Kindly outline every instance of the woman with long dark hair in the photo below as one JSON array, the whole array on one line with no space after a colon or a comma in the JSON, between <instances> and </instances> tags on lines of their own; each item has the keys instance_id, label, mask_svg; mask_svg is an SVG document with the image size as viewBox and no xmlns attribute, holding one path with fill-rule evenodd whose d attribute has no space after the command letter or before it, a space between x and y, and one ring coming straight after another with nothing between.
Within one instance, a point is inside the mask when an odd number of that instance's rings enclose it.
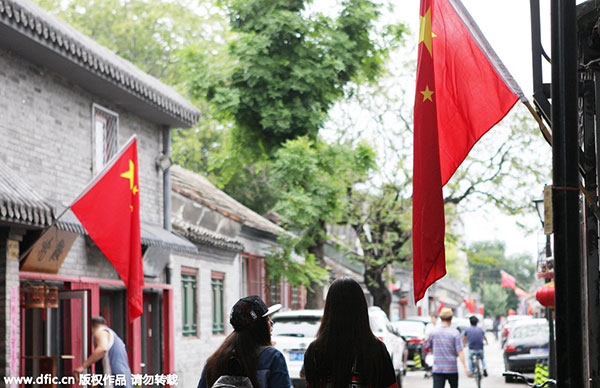
<instances>
[{"instance_id":1,"label":"woman with long dark hair","mask_svg":"<svg viewBox=\"0 0 600 388\"><path fill-rule=\"evenodd\" d=\"M271 346L271 339L272 323L270 316L281 308L280 303L269 308L259 296L249 296L239 300L233 307L230 318L234 331L226 337L223 343L208 359L204 368L198 388L210 388L222 376L245 376L249 378L254 388L287 388L291 386L285 359L281 352Z\"/></svg>"},{"instance_id":2,"label":"woman with long dark hair","mask_svg":"<svg viewBox=\"0 0 600 388\"><path fill-rule=\"evenodd\" d=\"M311 388L347 388L351 387L390 388L398 388L395 373L390 356L383 342L374 336L369 325L368 308L364 293L357 282L349 278L342 278L334 281L328 291L323 315L316 339L309 345L304 358L304 373L306 378L307 386Z\"/></svg>"}]
</instances>

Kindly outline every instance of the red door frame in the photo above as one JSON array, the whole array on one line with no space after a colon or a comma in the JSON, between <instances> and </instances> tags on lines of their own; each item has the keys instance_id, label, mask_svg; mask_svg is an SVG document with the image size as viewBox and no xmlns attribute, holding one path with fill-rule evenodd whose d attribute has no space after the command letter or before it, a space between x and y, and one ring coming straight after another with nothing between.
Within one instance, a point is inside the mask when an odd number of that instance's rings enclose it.
<instances>
[{"instance_id":1,"label":"red door frame","mask_svg":"<svg viewBox=\"0 0 600 388\"><path fill-rule=\"evenodd\" d=\"M120 280L99 278L80 276L66 276L50 274L30 272L19 272L19 279L29 279L65 282L65 289L75 290L86 289L90 290L90 307L92 315L99 315L100 311L100 294L99 289L100 285L108 285L125 287L124 283ZM163 290L163 316L164 340L163 347L164 351L163 358L163 369L165 374L169 374L174 372L174 360L173 305L173 286L168 284L155 284L154 283L143 286L145 290ZM137 318L132 323L128 325L127 336L127 349L131 372L138 375L141 371L141 319Z\"/></svg>"},{"instance_id":2,"label":"red door frame","mask_svg":"<svg viewBox=\"0 0 600 388\"><path fill-rule=\"evenodd\" d=\"M264 300L266 300L269 294L268 285L266 280L267 276L266 271L266 264L263 256L247 252L243 252L241 255L242 259L246 259L248 262L248 291L249 295L258 295Z\"/></svg>"}]
</instances>

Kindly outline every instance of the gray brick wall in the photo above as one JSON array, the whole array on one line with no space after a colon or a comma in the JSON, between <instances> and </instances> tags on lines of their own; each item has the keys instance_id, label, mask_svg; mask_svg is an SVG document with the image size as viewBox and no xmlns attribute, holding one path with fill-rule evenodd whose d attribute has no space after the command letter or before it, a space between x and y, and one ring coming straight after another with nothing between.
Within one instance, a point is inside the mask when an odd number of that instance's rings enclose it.
<instances>
[{"instance_id":1,"label":"gray brick wall","mask_svg":"<svg viewBox=\"0 0 600 388\"><path fill-rule=\"evenodd\" d=\"M123 145L135 132L138 136L139 180L140 187L141 217L143 221L155 224L162 224L162 173L155 168L155 160L162 148L162 139L160 127L115 106L110 102L97 98L63 78L31 64L7 51L0 49L0 110L0 159L18 172L24 180L36 189L38 193L50 199L59 200L66 204L71 202L92 179L92 134L91 122L92 104L96 103L119 114L119 146Z\"/></svg>"},{"instance_id":2,"label":"gray brick wall","mask_svg":"<svg viewBox=\"0 0 600 388\"><path fill-rule=\"evenodd\" d=\"M200 378L202 370L207 359L221 344L225 337L232 329L228 322L230 309L239 297L240 276L239 255L232 256L231 252L212 250L207 250L202 254L194 257L179 255L172 255L173 265L174 304L175 342L175 371L178 375L179 386L186 387L192 387L196 386ZM181 270L182 266L198 269L198 337L183 337L182 332L182 315ZM212 304L211 271L225 272L224 303L224 316L226 331L226 335L212 335Z\"/></svg>"},{"instance_id":3,"label":"gray brick wall","mask_svg":"<svg viewBox=\"0 0 600 388\"><path fill-rule=\"evenodd\" d=\"M141 215L142 222L162 225L163 192L162 183L162 173L155 168L155 160L162 149L162 132L159 126L121 109L110 102L97 98L64 78L34 65L7 51L0 49L0 131L0 159L18 173L22 179L47 199L69 204L93 178L92 165L92 104L96 103L119 114L119 146L123 145L133 134L137 134ZM118 278L116 272L95 246L88 243L85 238L79 236L58 274L65 275L80 275L110 278Z\"/></svg>"}]
</instances>

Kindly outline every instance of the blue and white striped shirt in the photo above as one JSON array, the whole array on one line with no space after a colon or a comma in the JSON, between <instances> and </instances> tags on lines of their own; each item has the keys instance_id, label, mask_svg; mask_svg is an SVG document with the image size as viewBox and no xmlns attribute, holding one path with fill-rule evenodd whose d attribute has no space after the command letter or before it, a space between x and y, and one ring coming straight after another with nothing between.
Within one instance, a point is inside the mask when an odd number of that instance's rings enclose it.
<instances>
[{"instance_id":1,"label":"blue and white striped shirt","mask_svg":"<svg viewBox=\"0 0 600 388\"><path fill-rule=\"evenodd\" d=\"M432 373L458 373L457 363L456 359L459 352L463 350L461 336L457 329L447 326L441 326L441 327L433 331L428 338L425 347L428 349L433 349L434 362L432 369Z\"/></svg>"}]
</instances>

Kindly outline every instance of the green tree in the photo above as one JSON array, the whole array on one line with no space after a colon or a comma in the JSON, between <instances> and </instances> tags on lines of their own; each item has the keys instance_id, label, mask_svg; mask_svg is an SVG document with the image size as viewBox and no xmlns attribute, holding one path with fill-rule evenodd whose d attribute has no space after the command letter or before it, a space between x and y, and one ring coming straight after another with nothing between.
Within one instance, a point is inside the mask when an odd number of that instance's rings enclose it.
<instances>
[{"instance_id":1,"label":"green tree","mask_svg":"<svg viewBox=\"0 0 600 388\"><path fill-rule=\"evenodd\" d=\"M486 298L484 285L489 284L495 284L500 285L501 281L500 270L504 271L515 277L516 283L518 287L526 291L531 287L535 279L535 264L530 256L526 254L522 254L506 257L505 252L505 243L498 241L479 241L471 244L467 251L467 255L469 264L469 270L471 274L471 289L483 293L484 300ZM519 300L513 289L505 288L503 290L506 296L507 307L515 309L518 308Z\"/></svg>"},{"instance_id":2,"label":"green tree","mask_svg":"<svg viewBox=\"0 0 600 388\"><path fill-rule=\"evenodd\" d=\"M504 288L502 288L500 284L494 283L487 283L483 282L482 286L484 293L483 301L485 305L485 315L492 317L499 316L503 316L507 314L508 309L507 298L508 298Z\"/></svg>"},{"instance_id":3,"label":"green tree","mask_svg":"<svg viewBox=\"0 0 600 388\"><path fill-rule=\"evenodd\" d=\"M389 48L403 32L402 27L388 27L384 35L388 39L381 45L373 37L378 11L374 3L368 0L346 0L338 17L333 18L305 10L307 0L231 0L228 5L232 29L237 34L230 47L229 55L236 62L231 73L215 78L199 77L191 80L192 90L211 101L234 118L236 124L233 129L236 142L244 145L254 153L266 153L270 155L287 140L306 135L312 140L316 140L318 132L327 118L331 106L343 97L347 87L351 81L374 80L380 73ZM200 68L192 74L201 74L204 65L198 61Z\"/></svg>"},{"instance_id":4,"label":"green tree","mask_svg":"<svg viewBox=\"0 0 600 388\"><path fill-rule=\"evenodd\" d=\"M185 66L183 55L192 47L199 52L210 52L217 49L227 33L227 22L222 11L211 1L199 3L191 0L170 1L166 0L147 1L143 0L36 0L39 5L67 21L71 25L101 44L111 49L118 55L132 62L146 72L172 85L180 85L184 79L183 70Z\"/></svg>"},{"instance_id":5,"label":"green tree","mask_svg":"<svg viewBox=\"0 0 600 388\"><path fill-rule=\"evenodd\" d=\"M344 211L347 207L347 195L357 183L365 181L369 172L374 167L374 153L368 145L363 143L353 146L349 144L328 144L322 141L312 141L306 136L293 140L289 140L276 152L273 164L272 185L278 189L277 202L273 210L280 215L284 225L297 234L298 238L291 241L293 250L303 256L315 258L317 266L324 268L324 246L328 239L326 225L336 223L344 219ZM307 308L322 308L323 292L318 279L312 280L308 291Z\"/></svg>"}]
</instances>

